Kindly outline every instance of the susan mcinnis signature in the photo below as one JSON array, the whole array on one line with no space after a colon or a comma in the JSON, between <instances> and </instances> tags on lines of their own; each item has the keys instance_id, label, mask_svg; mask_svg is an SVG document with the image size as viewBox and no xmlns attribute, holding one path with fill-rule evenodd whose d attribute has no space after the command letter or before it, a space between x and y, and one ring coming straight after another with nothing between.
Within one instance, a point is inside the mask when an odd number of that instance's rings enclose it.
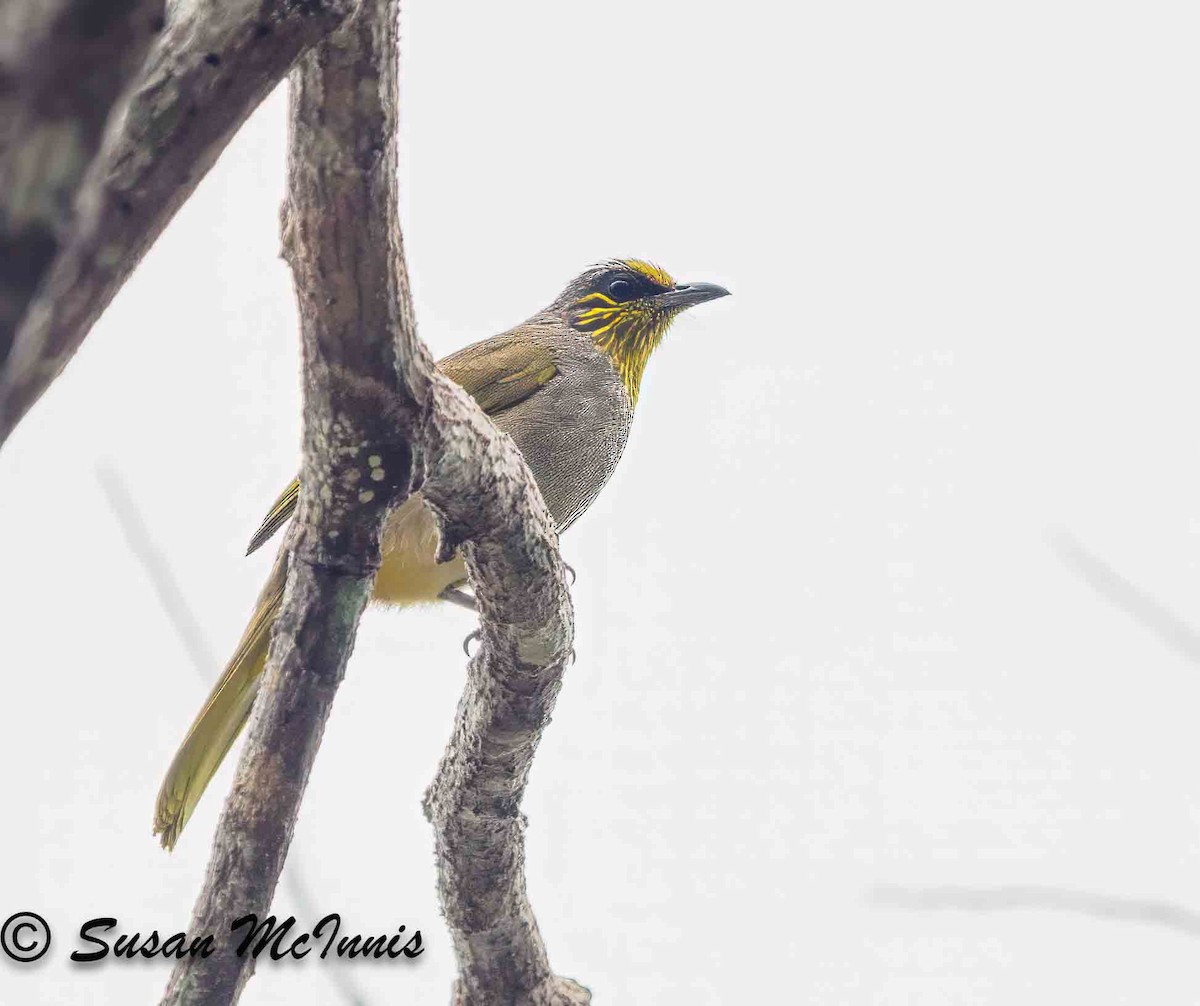
<instances>
[{"instance_id":1,"label":"susan mcinnis signature","mask_svg":"<svg viewBox=\"0 0 1200 1006\"><path fill-rule=\"evenodd\" d=\"M158 930L127 932L114 917L99 917L83 922L78 931L78 945L70 954L71 962L88 963L106 960L207 958L218 952L275 961L301 960L313 954L320 958L412 960L423 952L421 932L401 924L392 932L369 934L344 932L340 913L329 913L308 929L298 929L295 915L279 920L272 914L260 920L256 914L247 914L232 920L226 933L215 932L195 934L177 932L163 936ZM51 928L43 917L32 912L18 912L6 921L0 934L0 948L10 960L24 964L41 958L51 948Z\"/></svg>"}]
</instances>

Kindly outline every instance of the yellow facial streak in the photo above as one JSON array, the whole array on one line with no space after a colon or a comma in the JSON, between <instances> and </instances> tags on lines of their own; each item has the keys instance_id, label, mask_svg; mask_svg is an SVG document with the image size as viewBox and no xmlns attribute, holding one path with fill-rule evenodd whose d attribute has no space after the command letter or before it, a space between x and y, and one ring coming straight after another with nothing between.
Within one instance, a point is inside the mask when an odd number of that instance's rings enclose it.
<instances>
[{"instance_id":1,"label":"yellow facial streak","mask_svg":"<svg viewBox=\"0 0 1200 1006\"><path fill-rule=\"evenodd\" d=\"M618 303L602 292L593 292L582 298L576 305L577 307L592 303L616 307Z\"/></svg>"},{"instance_id":2,"label":"yellow facial streak","mask_svg":"<svg viewBox=\"0 0 1200 1006\"><path fill-rule=\"evenodd\" d=\"M650 356L661 341L670 323L671 315L664 311L628 309L626 304L612 309L593 309L585 315L594 327L589 327L589 333L597 349L606 354L619 374L633 404L637 403L641 380Z\"/></svg>"},{"instance_id":3,"label":"yellow facial streak","mask_svg":"<svg viewBox=\"0 0 1200 1006\"><path fill-rule=\"evenodd\" d=\"M641 381L649 357L661 341L675 313L656 304L651 296L619 303L604 292L594 290L578 300L574 306L573 326L591 337L597 349L607 355L620 376L632 402L636 405ZM640 259L625 259L616 261L622 267L647 279L657 290L664 291L675 287L675 280L660 267Z\"/></svg>"}]
</instances>

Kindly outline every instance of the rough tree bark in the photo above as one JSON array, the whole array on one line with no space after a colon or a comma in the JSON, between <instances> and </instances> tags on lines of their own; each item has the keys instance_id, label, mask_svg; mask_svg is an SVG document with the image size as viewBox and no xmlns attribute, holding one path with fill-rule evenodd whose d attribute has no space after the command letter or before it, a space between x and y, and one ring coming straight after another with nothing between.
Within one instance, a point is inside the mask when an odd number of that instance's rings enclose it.
<instances>
[{"instance_id":1,"label":"rough tree bark","mask_svg":"<svg viewBox=\"0 0 1200 1006\"><path fill-rule=\"evenodd\" d=\"M552 521L521 455L464 393L439 373L415 331L396 209L396 0L366 0L357 15L300 61L292 77L289 195L284 214L284 248L296 279L302 327L305 401L301 503L287 542L291 556L288 583L250 733L217 832L206 879L189 930L221 934L235 917L267 914L310 770L379 560L379 532L387 512L419 487L441 523L443 558L463 549L480 607L482 646L473 660L451 743L425 805L436 830L440 888L460 967L456 1004L582 1004L590 999L585 988L552 973L524 891L521 799L534 750L553 705L572 644L571 606ZM253 958L239 959L226 948L211 956L178 963L162 1003L171 1005L234 1003L253 969Z\"/></svg>"},{"instance_id":2,"label":"rough tree bark","mask_svg":"<svg viewBox=\"0 0 1200 1006\"><path fill-rule=\"evenodd\" d=\"M587 988L553 973L526 894L524 870L524 818L519 809L535 751L560 688L573 637L572 610L551 520L518 452L461 393L438 384L438 393L451 399L435 411L437 429L431 443L437 459L422 491L443 520L443 554L448 558L461 541L480 610L482 645L469 664L467 685L459 705L452 739L425 799L425 813L435 828L440 896L460 967L453 1006L581 1006L591 1001Z\"/></svg>"},{"instance_id":3,"label":"rough tree bark","mask_svg":"<svg viewBox=\"0 0 1200 1006\"><path fill-rule=\"evenodd\" d=\"M14 250L0 249L0 283L25 288L28 294L8 327L14 331L11 349L0 343L0 444L64 367L119 288L248 116L291 67L298 55L337 26L357 0L223 0L172 5L168 22L158 35L117 121L111 122L99 150L82 175L67 224L49 255L35 247L33 231ZM71 0L90 9L133 7L129 0ZM127 60L116 60L120 39L115 32L105 38L108 57L125 67ZM73 79L74 67L59 68L60 78ZM15 274L32 270L37 275L21 278Z\"/></svg>"},{"instance_id":4,"label":"rough tree bark","mask_svg":"<svg viewBox=\"0 0 1200 1006\"><path fill-rule=\"evenodd\" d=\"M206 688L211 686L214 673L218 673L221 665L208 645L205 630L189 607L184 589L178 581L166 552L156 543L131 491L117 470L105 467L97 470L98 480L116 520L120 526L130 552L139 561L167 619L190 657L195 671ZM289 896L298 914L307 919L320 919L315 900L293 851L281 876ZM368 1002L348 968L334 967L323 969L324 976L338 992L347 1006L367 1006Z\"/></svg>"}]
</instances>

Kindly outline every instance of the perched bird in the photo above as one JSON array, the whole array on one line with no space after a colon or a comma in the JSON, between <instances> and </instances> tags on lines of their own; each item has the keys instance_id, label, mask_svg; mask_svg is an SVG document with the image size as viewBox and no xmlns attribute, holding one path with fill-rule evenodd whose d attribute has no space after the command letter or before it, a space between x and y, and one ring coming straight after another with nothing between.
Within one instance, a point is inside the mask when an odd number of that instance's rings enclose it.
<instances>
[{"instance_id":1,"label":"perched bird","mask_svg":"<svg viewBox=\"0 0 1200 1006\"><path fill-rule=\"evenodd\" d=\"M611 475L625 447L646 363L676 316L688 308L729 294L724 288L708 283L678 284L662 268L630 258L602 263L578 276L551 305L514 329L463 349L440 362L440 369L467 391L522 452L561 534L587 509ZM192 725L171 764L158 796L153 830L165 848L172 848L211 778L248 719L266 661L271 628L281 604L287 574L287 550L282 548L236 651ZM461 555L440 564L436 561L437 531L431 515L416 492L388 517L382 535L382 559L373 588L372 600L403 606L439 600L464 600L458 589L468 578ZM299 498L299 482L294 480L278 499L251 540L247 555L263 544L291 517Z\"/></svg>"}]
</instances>

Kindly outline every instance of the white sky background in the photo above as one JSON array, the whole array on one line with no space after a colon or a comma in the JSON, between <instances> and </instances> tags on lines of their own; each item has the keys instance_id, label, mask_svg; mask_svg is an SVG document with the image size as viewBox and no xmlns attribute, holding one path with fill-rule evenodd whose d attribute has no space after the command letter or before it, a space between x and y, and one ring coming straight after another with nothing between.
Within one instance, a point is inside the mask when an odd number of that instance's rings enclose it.
<instances>
[{"instance_id":1,"label":"white sky background","mask_svg":"<svg viewBox=\"0 0 1200 1006\"><path fill-rule=\"evenodd\" d=\"M593 987L598 1003L1194 1003L1196 938L1158 927L1050 910L921 912L872 903L873 887L1040 885L1200 908L1200 787L1194 754L1200 674L1196 661L1090 587L1053 546L1059 528L1200 631L1200 489L1196 397L1200 209L1195 6L1181 3L833 4L467 4L412 0L403 16L401 198L421 333L438 356L527 318L584 265L616 254L654 258L682 279L723 282L735 296L683 317L650 367L630 448L608 490L562 544L576 571L578 649L527 793L530 893L556 969ZM153 798L170 757L206 691L109 506L96 472L107 466L128 483L220 665L236 641L270 562L269 550L243 560L245 541L298 463L298 336L289 273L276 255L286 147L283 88L254 115L109 309L72 365L0 454L4 701L0 707L6 826L0 830L0 915L35 909L57 929L49 957L24 969L0 960L0 1001L28 1004L155 1002L169 973L165 961L86 968L66 962L82 920L112 914L126 932L186 926L234 759L229 759L171 857L149 835ZM312 777L293 850L323 911L339 910L352 931L420 927L429 949L417 964L350 968L372 1003L446 1003L454 964L435 901L431 831L418 808L452 724L472 617L451 609L368 613ZM243 1003L338 1003L326 964L260 966Z\"/></svg>"}]
</instances>

